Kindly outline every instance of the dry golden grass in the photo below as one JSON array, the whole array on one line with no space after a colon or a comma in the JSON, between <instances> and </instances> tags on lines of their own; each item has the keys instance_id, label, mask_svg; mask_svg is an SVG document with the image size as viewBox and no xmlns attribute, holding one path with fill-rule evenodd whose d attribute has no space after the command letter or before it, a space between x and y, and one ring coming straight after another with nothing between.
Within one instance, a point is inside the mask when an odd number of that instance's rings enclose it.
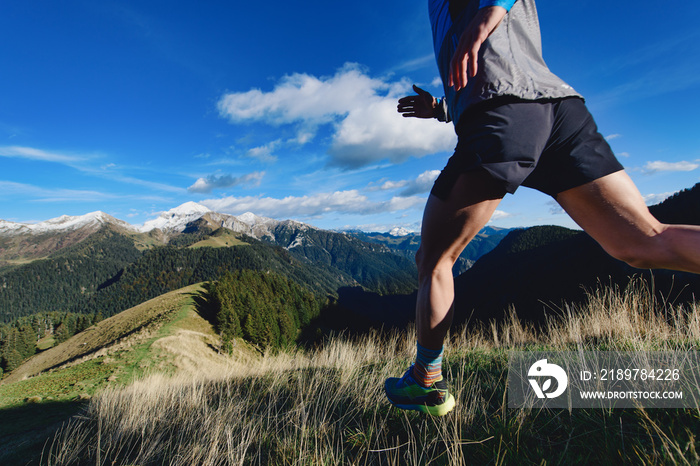
<instances>
[{"instance_id":1,"label":"dry golden grass","mask_svg":"<svg viewBox=\"0 0 700 466\"><path fill-rule=\"evenodd\" d=\"M588 305L562 309L542 331L521 323L513 313L507 322L460 330L452 334L447 347L444 367L458 404L454 411L441 419L395 409L388 404L383 393L383 380L401 374L414 356L414 332L371 333L356 339L336 336L315 350L292 349L258 356L232 357L226 365L201 361L194 347L190 363L199 369L182 371L172 378L157 373L121 389L109 389L92 400L85 415L64 426L44 451L43 464L188 465L270 464L358 464L699 464L700 410L508 410L506 400L505 382L509 349L557 349L693 350L698 345L700 312L695 305L684 309L658 305L647 290L636 284L624 291L605 289L591 295Z\"/></svg>"}]
</instances>

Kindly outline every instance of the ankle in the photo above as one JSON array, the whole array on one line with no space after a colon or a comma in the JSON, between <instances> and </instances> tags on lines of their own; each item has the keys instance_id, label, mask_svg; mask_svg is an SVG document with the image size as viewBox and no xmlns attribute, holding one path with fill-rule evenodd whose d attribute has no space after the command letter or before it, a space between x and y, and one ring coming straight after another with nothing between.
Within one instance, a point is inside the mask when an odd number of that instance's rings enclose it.
<instances>
[{"instance_id":1,"label":"ankle","mask_svg":"<svg viewBox=\"0 0 700 466\"><path fill-rule=\"evenodd\" d=\"M416 361L413 367L411 375L417 383L426 388L430 387L434 382L440 379L442 375L442 371L441 367L444 350L441 348L437 350L426 349L417 342L417 350Z\"/></svg>"}]
</instances>

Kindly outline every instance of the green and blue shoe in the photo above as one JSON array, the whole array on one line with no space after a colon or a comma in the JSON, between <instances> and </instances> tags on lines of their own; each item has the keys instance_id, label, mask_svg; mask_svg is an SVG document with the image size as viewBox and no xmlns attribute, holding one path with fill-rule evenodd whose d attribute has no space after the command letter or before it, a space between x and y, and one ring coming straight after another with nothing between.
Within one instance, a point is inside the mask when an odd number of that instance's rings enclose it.
<instances>
[{"instance_id":1,"label":"green and blue shoe","mask_svg":"<svg viewBox=\"0 0 700 466\"><path fill-rule=\"evenodd\" d=\"M442 376L429 387L425 388L416 382L411 375L413 367L412 365L401 378L390 378L386 380L385 385L386 396L395 407L406 410L413 410L437 416L443 416L453 409L455 405L455 400L452 394L449 393L446 382Z\"/></svg>"}]
</instances>

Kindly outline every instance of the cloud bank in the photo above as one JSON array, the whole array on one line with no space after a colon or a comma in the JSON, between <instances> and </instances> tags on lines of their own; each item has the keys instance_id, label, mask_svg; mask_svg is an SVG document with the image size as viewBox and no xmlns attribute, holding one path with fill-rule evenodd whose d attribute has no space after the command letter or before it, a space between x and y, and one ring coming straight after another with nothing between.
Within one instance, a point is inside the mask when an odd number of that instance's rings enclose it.
<instances>
[{"instance_id":1,"label":"cloud bank","mask_svg":"<svg viewBox=\"0 0 700 466\"><path fill-rule=\"evenodd\" d=\"M391 190L402 189L398 195L402 197L407 197L426 193L430 191L434 182L440 173L440 170L430 170L422 173L416 178L412 180L390 181L385 182L377 189L386 190Z\"/></svg>"},{"instance_id":2,"label":"cloud bank","mask_svg":"<svg viewBox=\"0 0 700 466\"><path fill-rule=\"evenodd\" d=\"M193 193L209 193L216 189L223 189L246 184L255 185L259 184L266 172L255 172L246 175L235 177L231 175L220 175L222 176L211 175L205 178L198 178L194 184L187 188L188 192Z\"/></svg>"},{"instance_id":3,"label":"cloud bank","mask_svg":"<svg viewBox=\"0 0 700 466\"><path fill-rule=\"evenodd\" d=\"M358 65L347 64L332 76L320 77L298 73L282 77L271 91L254 90L227 93L218 101L218 108L221 116L236 124L262 122L271 125L296 125L300 134L306 135L299 142L308 142L321 125L330 125L332 133L327 147L328 165L344 169L354 169L384 160L399 163L410 157L419 157L452 149L457 141L452 125L435 121L403 118L396 110L398 98L411 92L409 84L404 81L395 82L371 77Z\"/></svg>"},{"instance_id":4,"label":"cloud bank","mask_svg":"<svg viewBox=\"0 0 700 466\"><path fill-rule=\"evenodd\" d=\"M0 147L0 156L6 157L21 158L32 160L61 163L68 164L82 161L84 158L76 156L66 155L53 152L49 152L39 149L29 147L13 146Z\"/></svg>"},{"instance_id":5,"label":"cloud bank","mask_svg":"<svg viewBox=\"0 0 700 466\"><path fill-rule=\"evenodd\" d=\"M678 162L651 161L644 164L644 171L647 173L654 173L664 171L668 171L675 172L679 171L683 172L692 171L700 167L700 164L693 162L682 161Z\"/></svg>"},{"instance_id":6,"label":"cloud bank","mask_svg":"<svg viewBox=\"0 0 700 466\"><path fill-rule=\"evenodd\" d=\"M424 206L425 200L421 197L395 197L386 201L373 201L356 190L348 190L301 196L289 196L282 198L263 197L259 196L237 197L230 196L225 198L204 200L198 202L215 211L234 215L238 215L250 211L260 215L276 218L314 217L331 212L336 213L369 215L411 209Z\"/></svg>"}]
</instances>

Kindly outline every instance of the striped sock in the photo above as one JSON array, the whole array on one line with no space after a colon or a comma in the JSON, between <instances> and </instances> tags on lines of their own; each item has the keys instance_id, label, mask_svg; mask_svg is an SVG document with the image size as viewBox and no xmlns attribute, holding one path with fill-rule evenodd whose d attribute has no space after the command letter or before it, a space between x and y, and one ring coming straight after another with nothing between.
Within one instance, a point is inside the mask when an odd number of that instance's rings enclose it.
<instances>
[{"instance_id":1,"label":"striped sock","mask_svg":"<svg viewBox=\"0 0 700 466\"><path fill-rule=\"evenodd\" d=\"M423 347L417 342L417 354L415 363L413 367L412 376L414 380L424 387L429 387L442 376L441 366L443 357L443 348L436 350L431 350Z\"/></svg>"}]
</instances>

